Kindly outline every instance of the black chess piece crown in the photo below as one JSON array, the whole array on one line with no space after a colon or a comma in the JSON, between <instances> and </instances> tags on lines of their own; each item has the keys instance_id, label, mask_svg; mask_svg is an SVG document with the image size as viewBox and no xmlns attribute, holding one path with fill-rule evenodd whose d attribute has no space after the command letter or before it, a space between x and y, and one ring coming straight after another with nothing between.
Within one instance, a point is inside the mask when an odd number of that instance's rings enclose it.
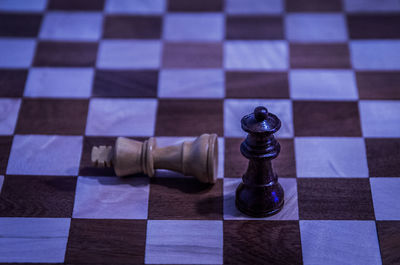
<instances>
[{"instance_id":1,"label":"black chess piece crown","mask_svg":"<svg viewBox=\"0 0 400 265\"><path fill-rule=\"evenodd\" d=\"M236 191L236 206L242 212L248 215L256 217L263 217L272 215L278 213L282 208L284 204L284 190L278 182L278 177L274 172L272 167L271 160L277 157L280 151L280 146L273 134L277 132L281 126L281 122L277 116L268 112L267 108L260 106L255 108L254 112L243 117L241 121L241 128L248 133L247 138L241 143L240 150L242 155L249 159L248 169L242 178L242 182L238 187Z\"/></svg>"}]
</instances>

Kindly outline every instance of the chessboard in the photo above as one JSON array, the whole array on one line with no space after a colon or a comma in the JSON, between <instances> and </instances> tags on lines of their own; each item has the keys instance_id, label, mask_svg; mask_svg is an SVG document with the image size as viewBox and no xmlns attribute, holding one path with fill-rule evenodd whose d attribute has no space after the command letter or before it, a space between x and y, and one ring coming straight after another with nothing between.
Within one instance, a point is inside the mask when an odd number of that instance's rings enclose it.
<instances>
[{"instance_id":1,"label":"chessboard","mask_svg":"<svg viewBox=\"0 0 400 265\"><path fill-rule=\"evenodd\" d=\"M137 264L400 264L400 2L396 0L246 0L0 0L0 263ZM217 133L219 137L219 167L217 184L213 185L202 184L193 178L160 169L152 179L144 175L120 178L109 168L93 168L90 159L91 147L97 145L112 145L118 135L142 141L154 135L160 147L196 137L203 133ZM281 155L272 162L285 193L285 206L281 212L268 218L251 218L240 213L235 207L235 191L247 166L247 160L240 154L239 147L246 135L240 127L240 119L258 106L264 106L282 120L282 127L276 136L281 146Z\"/></svg>"}]
</instances>

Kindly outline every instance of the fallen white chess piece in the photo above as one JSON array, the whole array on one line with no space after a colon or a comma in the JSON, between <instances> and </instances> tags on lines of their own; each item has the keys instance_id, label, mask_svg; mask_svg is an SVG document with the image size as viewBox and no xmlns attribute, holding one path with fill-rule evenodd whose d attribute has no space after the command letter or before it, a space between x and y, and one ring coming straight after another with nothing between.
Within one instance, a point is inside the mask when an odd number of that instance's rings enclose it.
<instances>
[{"instance_id":1,"label":"fallen white chess piece","mask_svg":"<svg viewBox=\"0 0 400 265\"><path fill-rule=\"evenodd\" d=\"M203 134L193 141L185 141L179 144L161 148L157 148L156 139L152 137L143 142L137 141L122 137L117 138L114 148L110 146L96 146L92 148L91 159L94 164L99 167L109 167L113 166L117 176L125 176L139 173L143 173L151 177L154 176L155 169L166 169L176 171L189 176L194 176L200 181L206 183L215 183L217 178L218 166L218 138L216 134Z\"/></svg>"}]
</instances>

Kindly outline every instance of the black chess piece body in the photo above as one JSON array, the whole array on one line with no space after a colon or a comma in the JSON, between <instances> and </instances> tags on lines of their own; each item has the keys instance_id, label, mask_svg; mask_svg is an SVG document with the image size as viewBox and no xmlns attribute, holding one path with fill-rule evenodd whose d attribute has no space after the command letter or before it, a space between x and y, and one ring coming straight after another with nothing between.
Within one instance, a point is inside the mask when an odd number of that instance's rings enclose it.
<instances>
[{"instance_id":1,"label":"black chess piece body","mask_svg":"<svg viewBox=\"0 0 400 265\"><path fill-rule=\"evenodd\" d=\"M238 187L236 191L236 206L242 212L250 216L257 217L263 217L272 215L278 213L282 208L284 204L284 191L278 181L278 177L274 172L272 167L271 160L277 157L280 151L280 146L273 134L279 130L281 126L281 122L277 116L271 113L264 107L256 107L254 112L243 117L241 121L242 129L248 133L247 138L241 143L240 150L242 155L249 159L248 169L242 178L242 182Z\"/></svg>"}]
</instances>

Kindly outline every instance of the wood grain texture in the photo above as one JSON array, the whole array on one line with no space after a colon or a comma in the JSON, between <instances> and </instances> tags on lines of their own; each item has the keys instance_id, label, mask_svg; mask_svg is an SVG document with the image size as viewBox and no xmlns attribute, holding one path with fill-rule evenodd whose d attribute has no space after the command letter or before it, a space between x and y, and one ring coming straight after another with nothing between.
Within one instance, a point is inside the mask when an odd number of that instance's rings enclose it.
<instances>
[{"instance_id":1,"label":"wood grain texture","mask_svg":"<svg viewBox=\"0 0 400 265\"><path fill-rule=\"evenodd\" d=\"M342 102L338 101L334 102L318 101L294 101L293 103L294 123L295 135L298 136L361 136L361 129L359 113L357 102Z\"/></svg>"},{"instance_id":2,"label":"wood grain texture","mask_svg":"<svg viewBox=\"0 0 400 265\"><path fill-rule=\"evenodd\" d=\"M42 19L42 15L36 14L9 14L3 13L5 14L0 14L0 36L5 37L35 37L38 35Z\"/></svg>"},{"instance_id":3,"label":"wood grain texture","mask_svg":"<svg viewBox=\"0 0 400 265\"><path fill-rule=\"evenodd\" d=\"M222 264L223 258L223 221L204 220L200 221L192 220L149 220L147 228L148 230L148 238L146 242L146 253L145 264Z\"/></svg>"},{"instance_id":4,"label":"wood grain texture","mask_svg":"<svg viewBox=\"0 0 400 265\"><path fill-rule=\"evenodd\" d=\"M70 225L70 218L0 218L0 262L14 262L20 264L25 262L31 264L36 262L63 263L64 259L66 245L68 240L68 233Z\"/></svg>"},{"instance_id":5,"label":"wood grain texture","mask_svg":"<svg viewBox=\"0 0 400 265\"><path fill-rule=\"evenodd\" d=\"M281 147L281 151L278 157L274 160L273 160L272 164L275 170L275 173L280 177L296 177L296 168L294 150L294 144L292 139L278 139L278 141Z\"/></svg>"},{"instance_id":6,"label":"wood grain texture","mask_svg":"<svg viewBox=\"0 0 400 265\"><path fill-rule=\"evenodd\" d=\"M298 177L323 178L346 178L350 177L355 178L368 178L368 167L365 152L365 144L363 138L359 137L295 137L296 163Z\"/></svg>"},{"instance_id":7,"label":"wood grain texture","mask_svg":"<svg viewBox=\"0 0 400 265\"><path fill-rule=\"evenodd\" d=\"M110 15L105 18L103 34L103 37L107 39L111 38L122 39L134 38L135 39L159 39L161 36L162 16L132 16L114 15Z\"/></svg>"},{"instance_id":8,"label":"wood grain texture","mask_svg":"<svg viewBox=\"0 0 400 265\"><path fill-rule=\"evenodd\" d=\"M225 149L224 158L225 166L224 171L225 177L242 177L246 170L248 165L248 160L243 157L240 152L240 145L243 139L239 138L225 138ZM278 157L273 160L272 164L276 174L280 177L296 177L296 168L294 154L294 145L292 139L277 139L281 146L281 151Z\"/></svg>"},{"instance_id":9,"label":"wood grain texture","mask_svg":"<svg viewBox=\"0 0 400 265\"><path fill-rule=\"evenodd\" d=\"M282 17L276 16L227 16L226 21L226 39L231 40L235 40L239 39L244 40L253 40L272 39L270 40L284 39L284 33L283 22Z\"/></svg>"},{"instance_id":10,"label":"wood grain texture","mask_svg":"<svg viewBox=\"0 0 400 265\"><path fill-rule=\"evenodd\" d=\"M7 167L9 156L13 139L13 137L11 136L0 136L0 174L5 174Z\"/></svg>"},{"instance_id":11,"label":"wood grain texture","mask_svg":"<svg viewBox=\"0 0 400 265\"><path fill-rule=\"evenodd\" d=\"M222 68L222 57L223 51L221 43L164 43L164 48L162 62L164 68Z\"/></svg>"},{"instance_id":12,"label":"wood grain texture","mask_svg":"<svg viewBox=\"0 0 400 265\"><path fill-rule=\"evenodd\" d=\"M1 265L17 265L15 264L22 265L33 265L31 264L38 265L59 265L64 263L49 263L51 262L47 263L48 262L44 263L38 263L34 262L36 263L29 262L25 263L20 262L16 263L1 263Z\"/></svg>"},{"instance_id":13,"label":"wood grain texture","mask_svg":"<svg viewBox=\"0 0 400 265\"><path fill-rule=\"evenodd\" d=\"M88 109L88 100L49 99L24 99L20 110L19 117L16 128L16 132L22 134L56 134L79 135L84 134Z\"/></svg>"},{"instance_id":14,"label":"wood grain texture","mask_svg":"<svg viewBox=\"0 0 400 265\"><path fill-rule=\"evenodd\" d=\"M146 220L116 220L72 219L67 249L65 256L65 263L70 264L84 263L89 264L144 264L146 228Z\"/></svg>"},{"instance_id":15,"label":"wood grain texture","mask_svg":"<svg viewBox=\"0 0 400 265\"><path fill-rule=\"evenodd\" d=\"M87 0L83 1L79 0L49 0L48 7L49 10L55 10L82 11L98 11L103 10L105 0Z\"/></svg>"},{"instance_id":16,"label":"wood grain texture","mask_svg":"<svg viewBox=\"0 0 400 265\"><path fill-rule=\"evenodd\" d=\"M198 263L227 264L381 264L400 264L400 221L374 221L399 219L400 145L397 134L399 126L400 74L396 42L400 40L399 30L400 5L398 0L149 0L0 0L0 96L7 105L21 103L21 127L0 136L0 180L4 179L0 196L0 262L27 264L166 264ZM102 136L145 135L133 139L142 141L153 135L160 137L159 146L181 137L198 136L206 131L219 133L221 165L226 177L213 186L199 184L194 178L159 171L153 180L141 175L121 179L116 177L113 169L97 169L91 165L90 152L93 145L113 145L116 138ZM235 212L235 191L249 162L240 155L240 118L251 111L258 101L282 118L281 153L272 163L286 196L283 211L267 220L249 220ZM60 20L73 13L83 20L90 20L80 29L73 21L41 32L41 20ZM302 33L286 34L285 27L293 28L292 18L324 20L328 27L313 24ZM72 104L62 104L66 109L59 110L54 97L70 102L72 97L91 104L89 120L86 103L77 108ZM5 120L0 118L0 131L14 126L13 117L0 107ZM364 139L360 133L358 107L362 115ZM154 245L150 259L145 260L148 249L146 242ZM157 222L159 228L150 233L149 225ZM179 19L193 23L191 27L180 24ZM36 102L28 109L22 105L32 101ZM305 222L309 223L306 230L300 229ZM44 36L62 38L52 41ZM87 43L77 40L91 38Z\"/></svg>"},{"instance_id":17,"label":"wood grain texture","mask_svg":"<svg viewBox=\"0 0 400 265\"><path fill-rule=\"evenodd\" d=\"M339 0L327 0L323 1L315 0L287 0L286 3L286 11L291 12L338 12L342 10L342 2Z\"/></svg>"},{"instance_id":18,"label":"wood grain texture","mask_svg":"<svg viewBox=\"0 0 400 265\"><path fill-rule=\"evenodd\" d=\"M21 97L23 94L28 72L27 70L9 70L3 69L1 70L0 71L0 96L3 97Z\"/></svg>"},{"instance_id":19,"label":"wood grain texture","mask_svg":"<svg viewBox=\"0 0 400 265\"><path fill-rule=\"evenodd\" d=\"M133 177L129 178L103 177L85 177L79 176L77 182L76 193L74 205L73 218L96 219L121 219L125 220L130 219L138 219L143 220L147 219L148 213L149 181L148 177Z\"/></svg>"},{"instance_id":20,"label":"wood grain texture","mask_svg":"<svg viewBox=\"0 0 400 265\"><path fill-rule=\"evenodd\" d=\"M400 245L400 221L376 221L376 225L380 246L382 261L383 265L391 265L400 264L400 251L399 253Z\"/></svg>"},{"instance_id":21,"label":"wood grain texture","mask_svg":"<svg viewBox=\"0 0 400 265\"><path fill-rule=\"evenodd\" d=\"M218 220L222 219L223 210L222 209L223 205L222 186L222 180L217 180L216 184L212 185L201 183L195 179L190 177L182 177L172 172L159 172L155 177L151 179L149 203L149 219L172 220L188 220L192 219L199 220ZM165 174L161 177L159 174Z\"/></svg>"},{"instance_id":22,"label":"wood grain texture","mask_svg":"<svg viewBox=\"0 0 400 265\"><path fill-rule=\"evenodd\" d=\"M215 12L222 11L224 3L223 0L194 0L190 1L182 0L169 0L168 3L168 11L177 12Z\"/></svg>"},{"instance_id":23,"label":"wood grain texture","mask_svg":"<svg viewBox=\"0 0 400 265\"><path fill-rule=\"evenodd\" d=\"M298 194L299 212L300 220L371 220L375 219L372 201L370 184L368 178L357 179L347 178L297 178L298 188Z\"/></svg>"},{"instance_id":24,"label":"wood grain texture","mask_svg":"<svg viewBox=\"0 0 400 265\"><path fill-rule=\"evenodd\" d=\"M379 246L375 222L373 221L362 221L352 220L346 221L324 220L321 221L313 220L308 221L300 220L300 225L301 237L303 260L304 264L322 264L326 265L349 264L353 264L374 265L381 264L381 259L379 251Z\"/></svg>"},{"instance_id":25,"label":"wood grain texture","mask_svg":"<svg viewBox=\"0 0 400 265\"><path fill-rule=\"evenodd\" d=\"M53 66L76 67L93 67L96 61L98 45L97 43L81 42L39 42L37 45L34 61L34 66Z\"/></svg>"},{"instance_id":26,"label":"wood grain texture","mask_svg":"<svg viewBox=\"0 0 400 265\"><path fill-rule=\"evenodd\" d=\"M367 71L363 72L356 72L356 77L358 90L360 99L392 99L390 100L400 99L400 89L399 91L400 83L400 71Z\"/></svg>"},{"instance_id":27,"label":"wood grain texture","mask_svg":"<svg viewBox=\"0 0 400 265\"><path fill-rule=\"evenodd\" d=\"M95 97L136 97L140 98L157 97L158 71L146 70L141 71L119 70L96 70L92 94Z\"/></svg>"},{"instance_id":28,"label":"wood grain texture","mask_svg":"<svg viewBox=\"0 0 400 265\"><path fill-rule=\"evenodd\" d=\"M7 170L7 174L20 175L39 175L62 176L76 176L78 173L82 144L82 136L45 135L30 134L30 135L14 135L13 145L8 164Z\"/></svg>"},{"instance_id":29,"label":"wood grain texture","mask_svg":"<svg viewBox=\"0 0 400 265\"><path fill-rule=\"evenodd\" d=\"M289 90L288 77L287 73L283 72L248 72L232 71L230 72L225 72L225 76L226 96L228 98L289 98Z\"/></svg>"},{"instance_id":30,"label":"wood grain texture","mask_svg":"<svg viewBox=\"0 0 400 265\"><path fill-rule=\"evenodd\" d=\"M70 218L72 214L75 193L76 177L48 176L29 176L7 175L5 178L0 198L0 217L41 217Z\"/></svg>"},{"instance_id":31,"label":"wood grain texture","mask_svg":"<svg viewBox=\"0 0 400 265\"><path fill-rule=\"evenodd\" d=\"M224 80L224 71L221 69L171 69L167 70L160 71L160 76L158 90L158 98L169 98L182 99L189 98L196 99L219 98L223 98L225 93Z\"/></svg>"},{"instance_id":32,"label":"wood grain texture","mask_svg":"<svg viewBox=\"0 0 400 265\"><path fill-rule=\"evenodd\" d=\"M298 44L300 43L293 44L293 42L290 46L290 64L292 68L329 68L338 69L351 68L349 50L347 44L343 44L339 43L335 44Z\"/></svg>"},{"instance_id":33,"label":"wood grain texture","mask_svg":"<svg viewBox=\"0 0 400 265\"><path fill-rule=\"evenodd\" d=\"M248 221L224 221L224 264L302 264L302 258L299 226L298 221L263 221L252 220Z\"/></svg>"},{"instance_id":34,"label":"wood grain texture","mask_svg":"<svg viewBox=\"0 0 400 265\"><path fill-rule=\"evenodd\" d=\"M208 101L200 100L167 100L161 99L159 102L157 113L157 118L155 134L157 136L197 136L203 133L215 133L220 136L223 135L223 104L222 100L206 100Z\"/></svg>"},{"instance_id":35,"label":"wood grain texture","mask_svg":"<svg viewBox=\"0 0 400 265\"><path fill-rule=\"evenodd\" d=\"M380 15L378 14L358 14L354 15L348 15L347 18L348 27L350 38L355 39L396 39L400 38L400 15L396 14L395 15L387 14Z\"/></svg>"},{"instance_id":36,"label":"wood grain texture","mask_svg":"<svg viewBox=\"0 0 400 265\"><path fill-rule=\"evenodd\" d=\"M366 145L367 157L369 172L370 177L400 177L399 173L400 171L400 154L398 150L400 150L400 139L396 138L365 138Z\"/></svg>"},{"instance_id":37,"label":"wood grain texture","mask_svg":"<svg viewBox=\"0 0 400 265\"><path fill-rule=\"evenodd\" d=\"M245 172L247 168L248 164L248 160L240 154L240 145L244 139L240 138L225 138L224 163L224 177L233 178L231 177L241 178Z\"/></svg>"}]
</instances>

